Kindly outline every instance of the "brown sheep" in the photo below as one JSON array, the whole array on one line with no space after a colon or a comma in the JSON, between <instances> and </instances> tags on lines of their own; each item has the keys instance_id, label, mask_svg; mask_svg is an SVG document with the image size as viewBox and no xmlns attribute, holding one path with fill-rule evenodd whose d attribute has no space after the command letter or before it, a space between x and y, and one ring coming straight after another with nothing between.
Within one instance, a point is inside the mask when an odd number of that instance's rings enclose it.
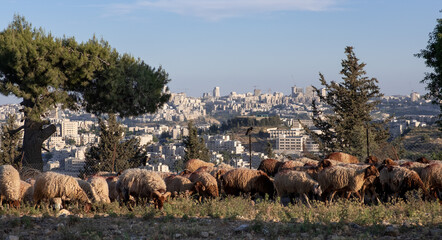
<instances>
[{"instance_id":1,"label":"brown sheep","mask_svg":"<svg viewBox=\"0 0 442 240\"><path fill-rule=\"evenodd\" d=\"M273 182L266 173L260 170L256 170L241 168L231 170L224 174L221 178L223 189L226 194L239 196L242 193L251 193L253 196L256 192L262 196L265 196L267 193L271 199L273 197L275 190Z\"/></svg>"},{"instance_id":2,"label":"brown sheep","mask_svg":"<svg viewBox=\"0 0 442 240\"><path fill-rule=\"evenodd\" d=\"M288 160L290 161L283 162L280 164L278 169L277 172L280 172L286 170L290 170L296 167L304 166L306 164L300 161L292 160ZM261 170L263 169L258 169Z\"/></svg>"},{"instance_id":3,"label":"brown sheep","mask_svg":"<svg viewBox=\"0 0 442 240\"><path fill-rule=\"evenodd\" d=\"M196 191L197 191L201 198L205 199L208 198L214 198L219 196L218 184L215 178L210 173L204 172L193 172L189 178L191 182L195 183L194 187Z\"/></svg>"},{"instance_id":4,"label":"brown sheep","mask_svg":"<svg viewBox=\"0 0 442 240\"><path fill-rule=\"evenodd\" d=\"M260 170L264 172L269 176L275 176L275 175L278 171L279 167L283 164L282 162L275 159L266 159L262 160L258 168L258 170Z\"/></svg>"},{"instance_id":5,"label":"brown sheep","mask_svg":"<svg viewBox=\"0 0 442 240\"><path fill-rule=\"evenodd\" d=\"M349 154L341 152L332 152L334 153L330 153L326 158L327 159L329 159L345 163L359 163L359 162L358 158Z\"/></svg>"},{"instance_id":6,"label":"brown sheep","mask_svg":"<svg viewBox=\"0 0 442 240\"><path fill-rule=\"evenodd\" d=\"M380 164L380 160L375 156L368 156L365 161L366 164L378 166Z\"/></svg>"},{"instance_id":7,"label":"brown sheep","mask_svg":"<svg viewBox=\"0 0 442 240\"><path fill-rule=\"evenodd\" d=\"M191 195L196 191L195 187L195 183L191 182L189 178L183 177L179 175L170 175L163 180L165 181L167 188L167 192L171 192L171 196L174 197L178 196L180 193L184 193L187 196Z\"/></svg>"},{"instance_id":8,"label":"brown sheep","mask_svg":"<svg viewBox=\"0 0 442 240\"><path fill-rule=\"evenodd\" d=\"M193 172L197 170L199 168L203 166L213 167L214 165L213 163L207 162L197 159L189 159L185 164L185 169L191 172Z\"/></svg>"},{"instance_id":9,"label":"brown sheep","mask_svg":"<svg viewBox=\"0 0 442 240\"><path fill-rule=\"evenodd\" d=\"M438 194L442 192L442 164L435 163L429 165L422 170L421 174L421 178L423 182L426 189L428 189L433 196L442 200L442 196Z\"/></svg>"},{"instance_id":10,"label":"brown sheep","mask_svg":"<svg viewBox=\"0 0 442 240\"><path fill-rule=\"evenodd\" d=\"M357 169L341 166L331 166L323 169L318 175L318 181L321 186L323 190L323 194L325 197L329 196L328 202L332 202L334 195L338 192L347 192L347 199L349 198L351 193L355 193L362 202L362 198L359 192L364 184L364 180L370 176L375 175L373 176L380 175L378 171L375 166L370 166L364 169L355 170Z\"/></svg>"},{"instance_id":11,"label":"brown sheep","mask_svg":"<svg viewBox=\"0 0 442 240\"><path fill-rule=\"evenodd\" d=\"M397 197L404 198L407 191L413 190L422 189L425 195L428 196L428 192L423 183L419 175L414 171L403 167L391 165L387 165L387 167L384 167L380 172L380 183L384 192L389 192L393 193Z\"/></svg>"}]
</instances>

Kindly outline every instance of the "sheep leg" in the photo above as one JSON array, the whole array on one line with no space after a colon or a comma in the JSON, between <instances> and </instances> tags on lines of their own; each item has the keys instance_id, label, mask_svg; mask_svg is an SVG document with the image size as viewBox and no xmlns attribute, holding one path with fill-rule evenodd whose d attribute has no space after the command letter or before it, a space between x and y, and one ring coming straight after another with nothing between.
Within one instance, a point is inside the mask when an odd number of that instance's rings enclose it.
<instances>
[{"instance_id":1,"label":"sheep leg","mask_svg":"<svg viewBox=\"0 0 442 240\"><path fill-rule=\"evenodd\" d=\"M337 191L334 191L330 194L329 199L329 203L331 204L335 194L336 194Z\"/></svg>"},{"instance_id":2,"label":"sheep leg","mask_svg":"<svg viewBox=\"0 0 442 240\"><path fill-rule=\"evenodd\" d=\"M309 200L306 194L304 193L303 192L303 196L306 204L308 208L311 208L311 206L309 202Z\"/></svg>"}]
</instances>

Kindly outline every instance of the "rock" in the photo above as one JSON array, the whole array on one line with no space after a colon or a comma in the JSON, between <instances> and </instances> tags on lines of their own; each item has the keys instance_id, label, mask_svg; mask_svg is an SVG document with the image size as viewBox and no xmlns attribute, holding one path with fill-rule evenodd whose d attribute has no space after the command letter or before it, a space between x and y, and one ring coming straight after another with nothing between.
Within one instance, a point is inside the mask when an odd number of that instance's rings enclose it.
<instances>
[{"instance_id":1,"label":"rock","mask_svg":"<svg viewBox=\"0 0 442 240\"><path fill-rule=\"evenodd\" d=\"M359 229L361 228L361 226L355 223L351 223L348 225L352 228Z\"/></svg>"},{"instance_id":2,"label":"rock","mask_svg":"<svg viewBox=\"0 0 442 240\"><path fill-rule=\"evenodd\" d=\"M19 240L19 236L12 235L8 235L6 239L7 240Z\"/></svg>"},{"instance_id":3,"label":"rock","mask_svg":"<svg viewBox=\"0 0 442 240\"><path fill-rule=\"evenodd\" d=\"M301 233L300 236L304 238L310 237L309 236L309 234L307 233Z\"/></svg>"},{"instance_id":4,"label":"rock","mask_svg":"<svg viewBox=\"0 0 442 240\"><path fill-rule=\"evenodd\" d=\"M201 231L200 236L204 238L208 238L209 237L209 233L207 232L202 232Z\"/></svg>"},{"instance_id":5,"label":"rock","mask_svg":"<svg viewBox=\"0 0 442 240\"><path fill-rule=\"evenodd\" d=\"M68 216L72 214L67 210L65 209L61 209L57 214L56 216L59 217L66 217Z\"/></svg>"},{"instance_id":6,"label":"rock","mask_svg":"<svg viewBox=\"0 0 442 240\"><path fill-rule=\"evenodd\" d=\"M398 228L392 225L388 226L387 226L385 230L384 235L396 237L397 235L398 237L400 233Z\"/></svg>"},{"instance_id":7,"label":"rock","mask_svg":"<svg viewBox=\"0 0 442 240\"><path fill-rule=\"evenodd\" d=\"M342 231L346 232L345 233L349 232L350 228L348 225L344 225L343 227L342 225Z\"/></svg>"},{"instance_id":8,"label":"rock","mask_svg":"<svg viewBox=\"0 0 442 240\"><path fill-rule=\"evenodd\" d=\"M431 229L430 231L430 235L433 236L438 237L436 236L441 236L442 234L442 230L440 229Z\"/></svg>"},{"instance_id":9,"label":"rock","mask_svg":"<svg viewBox=\"0 0 442 240\"><path fill-rule=\"evenodd\" d=\"M215 236L216 234L217 233L213 231L209 231L209 235L211 236Z\"/></svg>"},{"instance_id":10,"label":"rock","mask_svg":"<svg viewBox=\"0 0 442 240\"><path fill-rule=\"evenodd\" d=\"M335 234L330 237L331 240L336 240L341 238L337 235Z\"/></svg>"},{"instance_id":11,"label":"rock","mask_svg":"<svg viewBox=\"0 0 442 240\"><path fill-rule=\"evenodd\" d=\"M178 239L182 237L182 234L178 233L177 232L174 236L175 239Z\"/></svg>"},{"instance_id":12,"label":"rock","mask_svg":"<svg viewBox=\"0 0 442 240\"><path fill-rule=\"evenodd\" d=\"M243 224L238 227L234 229L234 232L238 232L247 231L249 230L250 226L249 224Z\"/></svg>"}]
</instances>

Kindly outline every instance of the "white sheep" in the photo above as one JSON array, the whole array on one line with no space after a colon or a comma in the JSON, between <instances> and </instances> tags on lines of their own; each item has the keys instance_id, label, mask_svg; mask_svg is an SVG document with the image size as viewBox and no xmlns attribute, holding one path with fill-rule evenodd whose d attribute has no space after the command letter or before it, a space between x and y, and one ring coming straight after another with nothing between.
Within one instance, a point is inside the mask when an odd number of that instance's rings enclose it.
<instances>
[{"instance_id":1,"label":"white sheep","mask_svg":"<svg viewBox=\"0 0 442 240\"><path fill-rule=\"evenodd\" d=\"M164 203L170 195L170 192L166 192L167 187L163 179L155 172L144 169L132 168L124 171L122 173L119 177L116 187L121 199L126 203L129 201L129 197L132 196L136 199L137 204L140 198L153 199L155 207L162 209Z\"/></svg>"},{"instance_id":2,"label":"white sheep","mask_svg":"<svg viewBox=\"0 0 442 240\"><path fill-rule=\"evenodd\" d=\"M307 194L308 193L313 193L320 196L322 192L321 188L318 182L313 179L305 172L289 170L285 171L279 172L275 175L274 183L277 193L279 197L289 196L292 194L299 194L303 196L306 203L311 208Z\"/></svg>"},{"instance_id":3,"label":"white sheep","mask_svg":"<svg viewBox=\"0 0 442 240\"><path fill-rule=\"evenodd\" d=\"M94 176L92 177L91 177L87 180L91 185L95 192L97 198L97 202L110 203L109 193L109 189L108 184L105 178L100 176Z\"/></svg>"},{"instance_id":4,"label":"white sheep","mask_svg":"<svg viewBox=\"0 0 442 240\"><path fill-rule=\"evenodd\" d=\"M19 207L20 205L20 177L19 173L13 166L9 165L4 165L0 166L0 205L2 202L4 198L9 204L11 208L13 206L15 207Z\"/></svg>"},{"instance_id":5,"label":"white sheep","mask_svg":"<svg viewBox=\"0 0 442 240\"><path fill-rule=\"evenodd\" d=\"M38 176L35 183L34 188L34 192L33 196L35 205L39 205L42 200L52 201L56 198L60 198L64 201L70 200L73 201L79 201L85 203L85 210L88 211L91 206L91 202L87 196L85 192L79 185L76 179L70 176L58 173L52 172L45 172Z\"/></svg>"}]
</instances>

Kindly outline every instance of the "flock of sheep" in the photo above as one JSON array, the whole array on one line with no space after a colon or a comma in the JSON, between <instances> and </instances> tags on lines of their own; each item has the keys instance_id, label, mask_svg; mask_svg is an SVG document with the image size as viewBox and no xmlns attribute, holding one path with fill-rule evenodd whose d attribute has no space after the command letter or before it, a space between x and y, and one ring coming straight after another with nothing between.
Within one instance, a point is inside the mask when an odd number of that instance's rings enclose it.
<instances>
[{"instance_id":1,"label":"flock of sheep","mask_svg":"<svg viewBox=\"0 0 442 240\"><path fill-rule=\"evenodd\" d=\"M35 169L23 168L20 172L10 165L0 165L0 199L2 204L4 199L11 207L19 207L21 202L39 206L44 202L58 208L72 201L82 203L87 212L95 202L107 203L118 201L122 204L138 204L142 201L152 202L159 210L170 197L187 196L195 196L201 201L226 195L236 195L249 194L253 197L268 195L271 200L276 197L294 199L299 196L310 207L309 198L313 198L331 203L335 195L349 199L353 194L362 202L388 201L392 197L404 197L407 191L421 189L426 200L434 200L438 198L441 203L442 181L442 161L429 161L423 158L416 162L387 159L381 162L375 157L370 157L362 164L356 157L343 153L332 153L321 161L304 158L285 161L266 159L261 162L258 169L234 168L229 165L221 164L217 166L197 159L191 159L186 164L186 170L178 174L157 172L139 168L128 169L118 174L101 173L82 179L53 172L41 172Z\"/></svg>"}]
</instances>

